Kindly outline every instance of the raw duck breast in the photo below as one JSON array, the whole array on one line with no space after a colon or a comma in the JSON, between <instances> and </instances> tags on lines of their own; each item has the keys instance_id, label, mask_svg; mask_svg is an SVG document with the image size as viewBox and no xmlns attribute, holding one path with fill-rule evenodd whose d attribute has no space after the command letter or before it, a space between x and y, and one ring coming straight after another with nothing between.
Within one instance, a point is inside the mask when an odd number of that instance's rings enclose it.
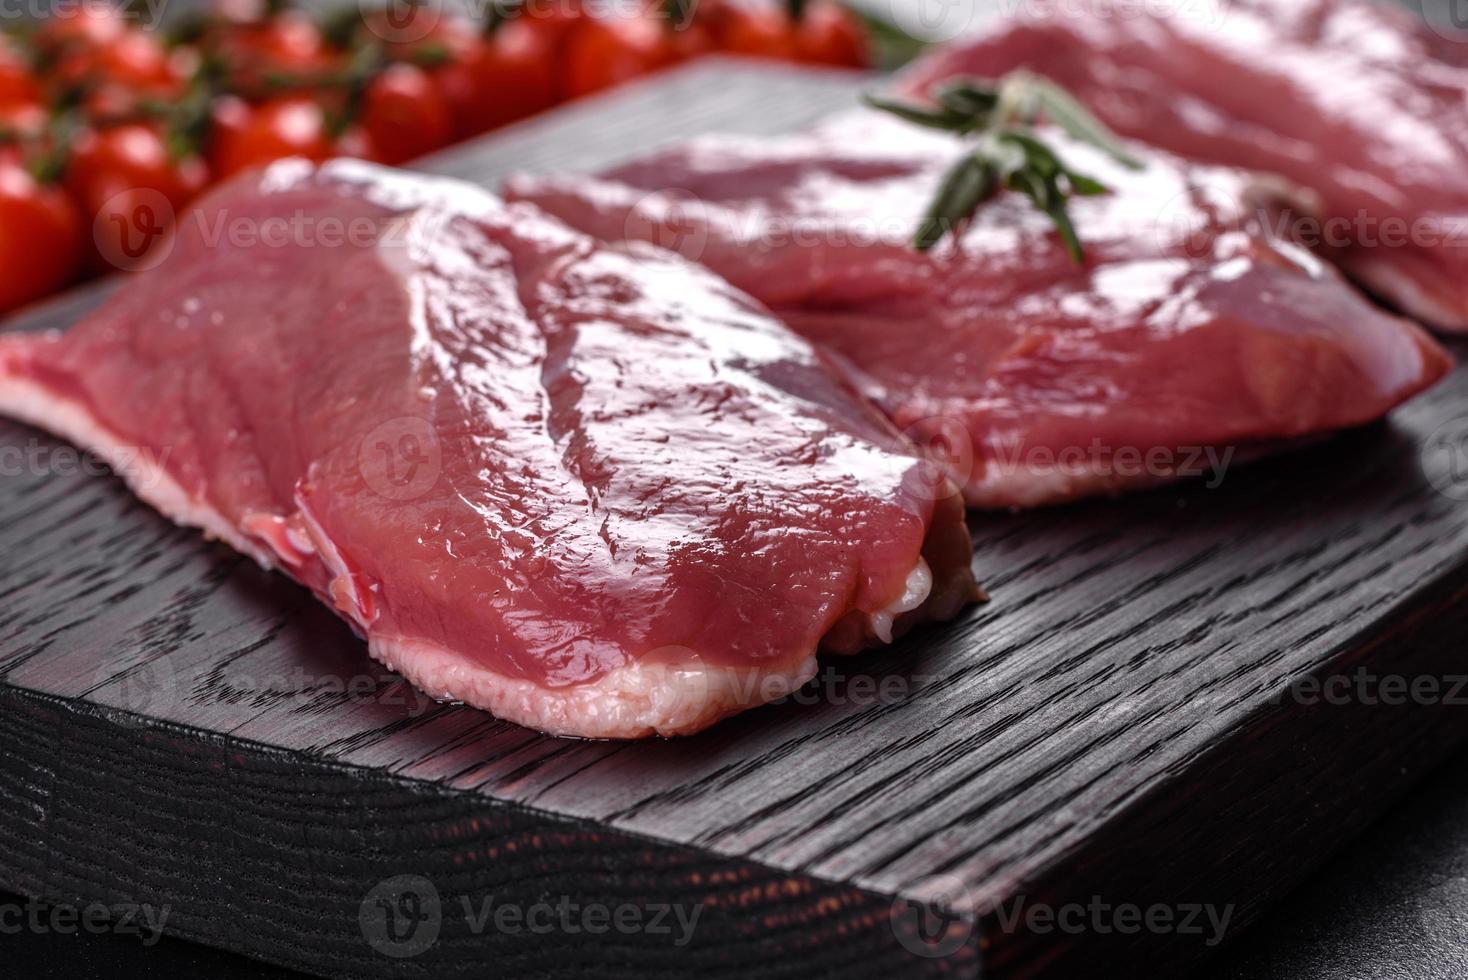
<instances>
[{"instance_id":1,"label":"raw duck breast","mask_svg":"<svg viewBox=\"0 0 1468 980\"><path fill-rule=\"evenodd\" d=\"M1468 33L1455 41L1431 29L1417 16L1390 4L1343 0L1211 0L1171 4L1071 4L1064 15L1010 18L933 53L906 72L902 85L910 94L925 94L933 83L958 74L996 77L1017 68L1028 68L1066 86L1116 131L1195 160L1277 173L1319 194L1320 218L1300 220L1301 238L1320 248L1354 277L1405 312L1448 331L1468 331Z\"/></svg>"},{"instance_id":2,"label":"raw duck breast","mask_svg":"<svg viewBox=\"0 0 1468 980\"><path fill-rule=\"evenodd\" d=\"M345 162L315 167L292 160L218 190L187 220L166 263L132 281L102 310L66 333L9 336L0 341L0 410L101 453L152 506L307 584L367 638L371 653L435 697L460 700L548 733L617 738L693 732L730 713L786 694L811 676L818 647L849 653L927 618L947 617L976 596L960 499L881 417L827 370L811 347L709 272L652 247L601 246L527 206L510 207L471 186Z\"/></svg>"},{"instance_id":3,"label":"raw duck breast","mask_svg":"<svg viewBox=\"0 0 1468 980\"><path fill-rule=\"evenodd\" d=\"M871 111L836 117L811 133L775 141L726 138L700 139L601 176L512 178L506 190L605 240L642 237L673 244L773 307L790 326L835 353L864 391L913 439L946 461L974 507L1026 507L1139 486L1182 475L1220 476L1232 460L1291 440L1369 422L1444 375L1450 359L1416 326L1373 308L1326 265L1262 230L1256 214L1285 191L1232 170L1192 167L1160 153L1138 172L1053 132L1044 135L1070 166L1107 184L1111 194L1071 200L1071 216L1085 247L1085 265L1073 263L1048 219L1017 193L1004 193L982 205L957 242L950 237L925 254L909 247L920 216L959 150L954 139Z\"/></svg>"}]
</instances>

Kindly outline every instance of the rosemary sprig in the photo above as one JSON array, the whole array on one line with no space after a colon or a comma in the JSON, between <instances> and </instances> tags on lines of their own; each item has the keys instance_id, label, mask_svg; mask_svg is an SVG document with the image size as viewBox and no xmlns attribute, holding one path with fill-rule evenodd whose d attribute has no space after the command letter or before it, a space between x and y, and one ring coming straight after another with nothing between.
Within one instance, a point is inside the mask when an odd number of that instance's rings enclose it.
<instances>
[{"instance_id":1,"label":"rosemary sprig","mask_svg":"<svg viewBox=\"0 0 1468 980\"><path fill-rule=\"evenodd\" d=\"M1067 207L1072 196L1091 196L1108 192L1102 182L1072 169L1038 135L1033 126L1044 117L1077 140L1099 148L1125 166L1139 170L1144 164L1129 154L1119 140L1060 86L1027 72L1015 72L996 82L960 77L934 89L932 105L918 105L875 96L866 97L866 104L914 124L975 139L974 145L948 169L915 234L912 245L919 251L928 251L973 214L981 204L1004 188L1023 194L1054 223L1070 257L1079 265L1085 257Z\"/></svg>"}]
</instances>

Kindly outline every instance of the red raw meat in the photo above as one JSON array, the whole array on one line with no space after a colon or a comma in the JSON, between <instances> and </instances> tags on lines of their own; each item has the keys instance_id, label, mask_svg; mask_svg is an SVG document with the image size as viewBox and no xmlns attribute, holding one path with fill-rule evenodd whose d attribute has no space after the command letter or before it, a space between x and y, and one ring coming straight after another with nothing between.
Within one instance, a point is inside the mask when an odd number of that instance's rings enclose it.
<instances>
[{"instance_id":1,"label":"red raw meat","mask_svg":"<svg viewBox=\"0 0 1468 980\"><path fill-rule=\"evenodd\" d=\"M509 207L471 186L343 162L319 168L290 161L215 192L189 221L164 266L129 283L109 305L69 332L0 338L0 409L98 451L153 506L304 582L367 637L371 653L428 691L552 733L609 738L692 732L738 710L782 696L812 676L817 647L848 653L924 619L949 616L976 596L960 499L886 422L827 370L810 346L707 271L649 246L601 246L527 206Z\"/></svg>"},{"instance_id":2,"label":"red raw meat","mask_svg":"<svg viewBox=\"0 0 1468 980\"><path fill-rule=\"evenodd\" d=\"M1087 257L1083 268L1071 261L1049 219L1018 194L1004 193L983 205L960 238L919 254L908 245L918 219L960 147L954 139L870 111L835 118L813 132L779 141L720 138L695 141L596 177L526 177L510 180L507 195L536 204L604 240L646 238L674 245L765 302L800 333L834 351L863 389L909 434L945 456L974 507L1034 506L1220 469L1235 458L1289 440L1369 422L1444 375L1450 359L1423 331L1370 305L1325 264L1261 231L1256 213L1288 190L1230 170L1189 166L1159 153L1137 172L1052 132L1045 136L1073 168L1101 179L1113 192L1070 203Z\"/></svg>"},{"instance_id":3,"label":"red raw meat","mask_svg":"<svg viewBox=\"0 0 1468 980\"><path fill-rule=\"evenodd\" d=\"M1021 17L998 22L976 37L951 44L918 62L902 78L905 92L925 94L933 83L960 73L994 77L1023 67L1056 80L1089 105L1114 130L1194 160L1276 173L1317 192L1323 205L1320 219L1300 222L1302 238L1325 250L1353 276L1409 314L1447 330L1468 331L1468 34L1455 41L1428 28L1419 17L1390 5L1343 0L1211 0L1177 5L1084 3L1062 15Z\"/></svg>"}]
</instances>

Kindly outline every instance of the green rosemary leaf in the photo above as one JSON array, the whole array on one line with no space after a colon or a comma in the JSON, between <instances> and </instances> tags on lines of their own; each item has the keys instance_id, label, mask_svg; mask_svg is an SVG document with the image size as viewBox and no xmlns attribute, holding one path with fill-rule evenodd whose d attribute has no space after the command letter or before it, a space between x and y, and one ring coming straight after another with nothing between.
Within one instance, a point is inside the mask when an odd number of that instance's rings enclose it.
<instances>
[{"instance_id":1,"label":"green rosemary leaf","mask_svg":"<svg viewBox=\"0 0 1468 980\"><path fill-rule=\"evenodd\" d=\"M1071 193L1080 196L1096 196L1110 192L1109 188L1092 177L1067 169L1063 171L1069 185Z\"/></svg>"},{"instance_id":2,"label":"green rosemary leaf","mask_svg":"<svg viewBox=\"0 0 1468 980\"><path fill-rule=\"evenodd\" d=\"M928 251L960 223L970 217L981 203L995 192L998 186L998 173L992 161L978 154L966 154L945 174L936 197L923 217L913 240L914 247L919 251Z\"/></svg>"},{"instance_id":3,"label":"green rosemary leaf","mask_svg":"<svg viewBox=\"0 0 1468 980\"><path fill-rule=\"evenodd\" d=\"M934 198L921 221L913 243L919 251L929 250L1002 186L1023 195L1052 220L1070 257L1078 263L1085 261L1080 240L1068 211L1069 198L1107 193L1108 188L1096 179L1071 169L1051 146L1038 137L1031 127L1042 115L1076 140L1096 147L1129 167L1141 167L1114 136L1060 87L1035 75L1017 71L997 83L975 78L957 78L933 90L934 105L918 105L867 95L866 104L918 125L977 138L975 145L946 172Z\"/></svg>"},{"instance_id":4,"label":"green rosemary leaf","mask_svg":"<svg viewBox=\"0 0 1468 980\"><path fill-rule=\"evenodd\" d=\"M1055 225L1069 256L1075 264L1080 265L1084 263L1085 259L1083 248L1067 210L1063 204L1057 208L1047 211Z\"/></svg>"},{"instance_id":5,"label":"green rosemary leaf","mask_svg":"<svg viewBox=\"0 0 1468 980\"><path fill-rule=\"evenodd\" d=\"M1099 148L1130 169L1143 169L1144 164L1129 153L1121 142L1093 115L1064 89L1050 81L1039 76L1023 73L1015 81L1033 95L1035 103L1048 119L1073 138Z\"/></svg>"},{"instance_id":6,"label":"green rosemary leaf","mask_svg":"<svg viewBox=\"0 0 1468 980\"><path fill-rule=\"evenodd\" d=\"M864 103L870 107L887 112L911 123L922 126L952 132L965 132L974 127L974 121L945 108L931 109L868 94L863 97Z\"/></svg>"},{"instance_id":7,"label":"green rosemary leaf","mask_svg":"<svg viewBox=\"0 0 1468 980\"><path fill-rule=\"evenodd\" d=\"M935 97L939 105L950 112L977 121L985 120L999 105L999 91L997 87L971 79L962 79L942 85L935 90Z\"/></svg>"}]
</instances>

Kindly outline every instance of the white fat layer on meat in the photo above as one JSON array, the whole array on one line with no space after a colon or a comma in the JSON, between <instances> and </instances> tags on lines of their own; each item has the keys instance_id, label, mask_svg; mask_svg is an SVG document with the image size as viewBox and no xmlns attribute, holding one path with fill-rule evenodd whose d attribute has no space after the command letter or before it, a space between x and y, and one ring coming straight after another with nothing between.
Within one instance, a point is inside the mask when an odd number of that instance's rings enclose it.
<instances>
[{"instance_id":1,"label":"white fat layer on meat","mask_svg":"<svg viewBox=\"0 0 1468 980\"><path fill-rule=\"evenodd\" d=\"M785 696L801 688L816 673L817 663L812 653L798 656L786 664L744 668L710 666L695 659L669 664L635 662L614 669L592 682L556 687L500 674L452 649L410 637L374 633L369 636L369 652L390 669L402 674L416 687L441 700L466 703L505 719L554 735L621 739L688 734L702 730L722 718Z\"/></svg>"},{"instance_id":2,"label":"white fat layer on meat","mask_svg":"<svg viewBox=\"0 0 1468 980\"><path fill-rule=\"evenodd\" d=\"M917 564L907 576L903 595L883 609L869 616L870 631L885 643L889 644L893 641L892 628L897 617L920 607L930 596L933 584L933 575L925 559L920 557Z\"/></svg>"}]
</instances>

